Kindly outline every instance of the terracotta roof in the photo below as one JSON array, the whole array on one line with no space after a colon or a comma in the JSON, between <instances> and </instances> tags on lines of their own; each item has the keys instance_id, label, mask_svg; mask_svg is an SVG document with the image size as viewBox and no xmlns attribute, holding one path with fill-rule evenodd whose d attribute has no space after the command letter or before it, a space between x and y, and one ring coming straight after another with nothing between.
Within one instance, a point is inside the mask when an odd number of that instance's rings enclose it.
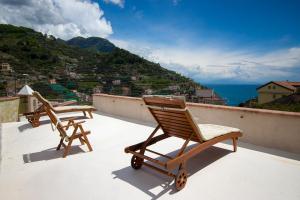
<instances>
[{"instance_id":1,"label":"terracotta roof","mask_svg":"<svg viewBox=\"0 0 300 200\"><path fill-rule=\"evenodd\" d=\"M300 86L300 82L287 82L290 84L296 87L299 87Z\"/></svg>"},{"instance_id":2,"label":"terracotta roof","mask_svg":"<svg viewBox=\"0 0 300 200\"><path fill-rule=\"evenodd\" d=\"M275 81L277 82L273 82L284 87L288 88L292 90L294 90L298 89L289 82L285 81Z\"/></svg>"},{"instance_id":3,"label":"terracotta roof","mask_svg":"<svg viewBox=\"0 0 300 200\"><path fill-rule=\"evenodd\" d=\"M281 86L290 90L295 91L297 90L297 87L300 87L300 82L296 82L282 81L273 81L269 82L257 88L257 90L271 83L273 83L277 85Z\"/></svg>"}]
</instances>

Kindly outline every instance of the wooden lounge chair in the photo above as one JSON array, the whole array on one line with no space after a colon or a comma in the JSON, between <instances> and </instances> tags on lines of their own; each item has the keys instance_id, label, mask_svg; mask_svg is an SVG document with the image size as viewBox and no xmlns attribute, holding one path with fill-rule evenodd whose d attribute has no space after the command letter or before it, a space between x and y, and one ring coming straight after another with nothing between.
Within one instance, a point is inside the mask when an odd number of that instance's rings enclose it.
<instances>
[{"instance_id":1,"label":"wooden lounge chair","mask_svg":"<svg viewBox=\"0 0 300 200\"><path fill-rule=\"evenodd\" d=\"M140 169L143 165L151 168L159 172L175 178L175 185L177 190L181 190L186 184L188 175L186 169L186 163L188 159L198 154L204 150L219 142L229 139L231 139L233 143L233 150L237 151L237 139L243 135L239 129L229 127L210 124L198 124L193 120L192 116L187 108L184 100L174 97L144 96L143 99L149 110L157 122L158 124L154 131L150 135L146 141L125 148L125 152L133 154L131 161L131 166L135 169ZM183 144L175 157L171 157L149 149L147 147L157 142L172 136L184 139L185 140ZM153 153L166 158L166 162L149 157L145 155L146 151ZM191 149L187 150L187 147L190 140L198 143ZM164 133L157 136L155 136L156 132L161 128ZM178 170L177 174L173 174L172 171L178 166ZM150 161L146 163L144 160Z\"/></svg>"},{"instance_id":2,"label":"wooden lounge chair","mask_svg":"<svg viewBox=\"0 0 300 200\"><path fill-rule=\"evenodd\" d=\"M45 107L44 105L44 109L46 113L49 117L51 121L51 123L55 126L54 131L56 128L59 132L61 138L56 150L60 150L60 149L62 145L65 149L65 150L63 154L63 158L65 158L69 152L72 143L74 139L79 139L81 144L86 144L90 152L91 151L93 150L87 137L88 134L90 134L90 131L85 131L82 126L82 124L86 121L82 121L76 122L72 119L68 120L68 123L65 125L63 125L59 118L57 116L50 107L46 105ZM67 144L63 143L66 142Z\"/></svg>"},{"instance_id":3,"label":"wooden lounge chair","mask_svg":"<svg viewBox=\"0 0 300 200\"><path fill-rule=\"evenodd\" d=\"M46 115L46 113L44 109L44 105L48 105L52 111L53 110L56 113L60 113L79 112L83 112L83 113L86 118L86 113L88 113L91 119L92 117L93 119L92 112L93 111L97 110L95 108L91 106L81 105L67 105L70 104L69 102L64 104L60 104L59 106L54 106L38 92L34 91L33 94L38 100L42 105L33 112L25 113L24 114L33 127L38 127L40 124L40 117Z\"/></svg>"}]
</instances>

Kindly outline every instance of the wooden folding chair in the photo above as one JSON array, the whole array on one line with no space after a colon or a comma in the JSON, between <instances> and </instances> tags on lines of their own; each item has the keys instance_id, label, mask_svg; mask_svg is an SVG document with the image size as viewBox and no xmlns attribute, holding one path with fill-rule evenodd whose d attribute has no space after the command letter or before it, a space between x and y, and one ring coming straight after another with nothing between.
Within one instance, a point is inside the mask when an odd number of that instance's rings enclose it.
<instances>
[{"instance_id":1,"label":"wooden folding chair","mask_svg":"<svg viewBox=\"0 0 300 200\"><path fill-rule=\"evenodd\" d=\"M35 112L24 113L24 114L29 122L34 127L38 127L40 124L40 117L43 116L47 115L44 109L44 105L47 105L50 109L56 113L60 113L79 112L83 112L84 116L86 117L88 112L89 117L93 119L92 111L93 111L97 110L95 108L91 106L81 105L73 105L75 101L70 101L62 103L57 105L53 105L38 92L34 91L33 94L38 100L38 101L42 103L43 104L34 111Z\"/></svg>"},{"instance_id":2,"label":"wooden folding chair","mask_svg":"<svg viewBox=\"0 0 300 200\"><path fill-rule=\"evenodd\" d=\"M186 106L185 102L182 98L154 96L145 96L143 99L149 110L158 124L154 131L150 135L146 141L125 148L125 152L133 154L131 161L131 166L135 169L140 169L143 165L169 176L175 178L175 185L177 190L180 190L185 187L188 175L186 169L186 164L187 160L204 150L219 142L229 139L233 140L233 150L237 151L237 139L242 136L240 129L229 127L210 124L201 124L197 125L193 119L192 116ZM185 141L174 158L149 149L147 147L172 136L181 138ZM166 158L166 162L146 156L145 153L147 151ZM196 146L188 150L187 147L190 141L198 142ZM157 136L155 136L156 132L161 128L164 133ZM173 174L172 171L178 166L178 170L177 174Z\"/></svg>"},{"instance_id":3,"label":"wooden folding chair","mask_svg":"<svg viewBox=\"0 0 300 200\"><path fill-rule=\"evenodd\" d=\"M59 118L56 115L53 111L53 110L46 106L44 106L44 109L51 121L51 122L54 126L54 131L56 128L59 132L61 138L56 150L60 150L60 149L62 145L65 149L63 154L63 158L65 158L69 152L72 143L74 139L79 139L81 144L86 144L90 152L91 151L93 150L89 141L87 137L88 134L90 134L90 131L85 131L82 126L82 124L86 121L83 121L75 122L74 119L69 119L67 124L63 125ZM66 142L67 144L63 143ZM67 133L70 132L70 134Z\"/></svg>"}]
</instances>

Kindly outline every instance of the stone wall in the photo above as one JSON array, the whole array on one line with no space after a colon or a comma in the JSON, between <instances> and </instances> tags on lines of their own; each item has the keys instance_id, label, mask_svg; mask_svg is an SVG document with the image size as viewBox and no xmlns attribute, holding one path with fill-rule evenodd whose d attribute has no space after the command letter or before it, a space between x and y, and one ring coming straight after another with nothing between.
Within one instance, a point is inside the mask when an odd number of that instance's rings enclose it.
<instances>
[{"instance_id":1,"label":"stone wall","mask_svg":"<svg viewBox=\"0 0 300 200\"><path fill-rule=\"evenodd\" d=\"M1 97L0 100L0 123L11 122L13 122L18 121L19 117L19 112L20 98L18 97Z\"/></svg>"}]
</instances>

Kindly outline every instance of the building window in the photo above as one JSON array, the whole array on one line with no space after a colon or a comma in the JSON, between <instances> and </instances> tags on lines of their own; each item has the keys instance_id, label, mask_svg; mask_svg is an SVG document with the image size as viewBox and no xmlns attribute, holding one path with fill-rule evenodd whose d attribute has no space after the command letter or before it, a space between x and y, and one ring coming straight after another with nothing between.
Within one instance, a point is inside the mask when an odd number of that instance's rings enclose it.
<instances>
[{"instance_id":1,"label":"building window","mask_svg":"<svg viewBox=\"0 0 300 200\"><path fill-rule=\"evenodd\" d=\"M276 89L276 86L273 86L273 89Z\"/></svg>"},{"instance_id":2,"label":"building window","mask_svg":"<svg viewBox=\"0 0 300 200\"><path fill-rule=\"evenodd\" d=\"M273 99L277 98L276 97L276 94L273 94Z\"/></svg>"},{"instance_id":3,"label":"building window","mask_svg":"<svg viewBox=\"0 0 300 200\"><path fill-rule=\"evenodd\" d=\"M37 105L37 104L36 100L33 100L33 108L36 109Z\"/></svg>"},{"instance_id":4,"label":"building window","mask_svg":"<svg viewBox=\"0 0 300 200\"><path fill-rule=\"evenodd\" d=\"M269 84L268 89L271 89L271 86Z\"/></svg>"}]
</instances>

